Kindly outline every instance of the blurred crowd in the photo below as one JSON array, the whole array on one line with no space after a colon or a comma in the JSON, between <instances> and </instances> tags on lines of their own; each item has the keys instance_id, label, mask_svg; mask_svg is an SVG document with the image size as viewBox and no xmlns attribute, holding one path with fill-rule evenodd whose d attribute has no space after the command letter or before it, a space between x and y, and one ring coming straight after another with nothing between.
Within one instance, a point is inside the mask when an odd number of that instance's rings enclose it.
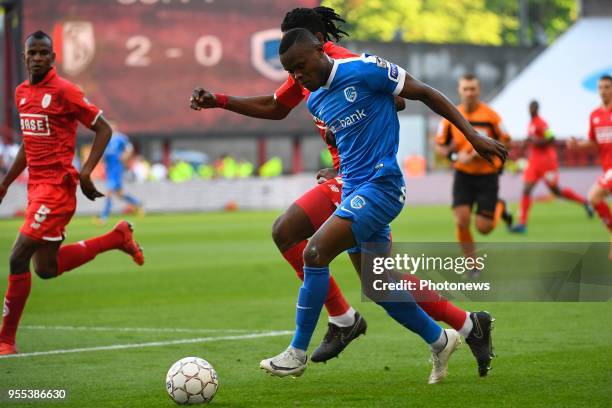
<instances>
[{"instance_id":1,"label":"blurred crowd","mask_svg":"<svg viewBox=\"0 0 612 408\"><path fill-rule=\"evenodd\" d=\"M157 182L167 180L178 183L193 180L233 179L241 179L255 176L264 177L275 177L283 174L283 163L281 158L274 156L257 169L255 165L249 161L238 159L228 154L224 154L212 162L206 154L199 152L178 150L171 153L170 158L171 165L167 166L159 160L149 160L141 154L133 154L125 160L125 172L124 176L126 180L139 183L148 182ZM103 180L105 176L102 161L95 170L93 174L94 179ZM84 146L80 152L81 159L88 156L90 146Z\"/></svg>"},{"instance_id":2,"label":"blurred crowd","mask_svg":"<svg viewBox=\"0 0 612 408\"><path fill-rule=\"evenodd\" d=\"M19 150L19 144L4 144L0 139L0 177L4 176L13 162Z\"/></svg>"}]
</instances>

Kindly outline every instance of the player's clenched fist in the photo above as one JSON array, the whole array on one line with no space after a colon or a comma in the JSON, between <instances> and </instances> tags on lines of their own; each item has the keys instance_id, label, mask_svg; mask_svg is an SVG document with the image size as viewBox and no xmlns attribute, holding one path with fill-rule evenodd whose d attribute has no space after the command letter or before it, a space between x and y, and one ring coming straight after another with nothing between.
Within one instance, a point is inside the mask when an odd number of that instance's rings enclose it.
<instances>
[{"instance_id":1,"label":"player's clenched fist","mask_svg":"<svg viewBox=\"0 0 612 408\"><path fill-rule=\"evenodd\" d=\"M198 87L193 90L192 95L190 99L190 105L191 109L198 110L217 107L218 105L215 95L203 89Z\"/></svg>"},{"instance_id":2,"label":"player's clenched fist","mask_svg":"<svg viewBox=\"0 0 612 408\"><path fill-rule=\"evenodd\" d=\"M91 179L90 175L83 173L79 175L80 186L83 193L89 200L93 201L97 198L104 197L104 194L98 191Z\"/></svg>"}]
</instances>

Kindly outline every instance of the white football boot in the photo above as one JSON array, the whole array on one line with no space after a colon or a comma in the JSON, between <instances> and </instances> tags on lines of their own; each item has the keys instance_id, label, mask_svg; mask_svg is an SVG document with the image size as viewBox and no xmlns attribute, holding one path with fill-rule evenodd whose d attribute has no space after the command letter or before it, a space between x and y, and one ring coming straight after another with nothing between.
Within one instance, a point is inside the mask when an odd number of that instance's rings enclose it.
<instances>
[{"instance_id":1,"label":"white football boot","mask_svg":"<svg viewBox=\"0 0 612 408\"><path fill-rule=\"evenodd\" d=\"M447 344L444 349L437 353L432 352L431 358L432 366L432 370L427 384L435 384L441 382L448 374L448 362L452 354L458 347L461 343L461 339L459 333L452 329L444 329L447 337Z\"/></svg>"},{"instance_id":2,"label":"white football boot","mask_svg":"<svg viewBox=\"0 0 612 408\"><path fill-rule=\"evenodd\" d=\"M297 377L302 375L306 369L307 365L307 357L305 353L299 351L292 347L291 346L277 356L260 361L260 368L265 370L271 374L280 377L290 376Z\"/></svg>"}]
</instances>

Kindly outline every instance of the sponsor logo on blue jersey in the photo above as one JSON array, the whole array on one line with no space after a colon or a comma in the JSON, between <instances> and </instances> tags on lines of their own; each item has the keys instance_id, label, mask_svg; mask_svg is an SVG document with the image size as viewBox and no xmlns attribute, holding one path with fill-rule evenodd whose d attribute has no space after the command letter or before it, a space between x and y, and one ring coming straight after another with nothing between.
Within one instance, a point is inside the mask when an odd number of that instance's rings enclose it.
<instances>
[{"instance_id":1,"label":"sponsor logo on blue jersey","mask_svg":"<svg viewBox=\"0 0 612 408\"><path fill-rule=\"evenodd\" d=\"M343 118L339 119L335 119L329 126L330 130L335 133L339 132L341 130L351 126L360 121L367 116L364 109L356 109L354 113Z\"/></svg>"}]
</instances>

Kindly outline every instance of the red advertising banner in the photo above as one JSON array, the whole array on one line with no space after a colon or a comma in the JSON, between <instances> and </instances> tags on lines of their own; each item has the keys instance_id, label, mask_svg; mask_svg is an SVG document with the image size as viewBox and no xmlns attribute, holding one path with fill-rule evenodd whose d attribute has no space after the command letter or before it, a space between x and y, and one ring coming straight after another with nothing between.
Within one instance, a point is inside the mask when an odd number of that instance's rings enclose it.
<instances>
[{"instance_id":1,"label":"red advertising banner","mask_svg":"<svg viewBox=\"0 0 612 408\"><path fill-rule=\"evenodd\" d=\"M89 99L103 109L106 117L118 123L121 129L129 133L158 135L187 134L292 132L313 128L304 106L284 121L268 121L249 118L218 109L198 112L189 109L189 98L194 87L200 86L211 91L235 95L270 95L287 76L279 62L277 51L280 35L280 25L285 13L296 7L316 7L320 1L307 0L63 0L28 0L23 3L24 35L40 29L53 35L57 57L56 67L61 75L81 86Z\"/></svg>"}]
</instances>

